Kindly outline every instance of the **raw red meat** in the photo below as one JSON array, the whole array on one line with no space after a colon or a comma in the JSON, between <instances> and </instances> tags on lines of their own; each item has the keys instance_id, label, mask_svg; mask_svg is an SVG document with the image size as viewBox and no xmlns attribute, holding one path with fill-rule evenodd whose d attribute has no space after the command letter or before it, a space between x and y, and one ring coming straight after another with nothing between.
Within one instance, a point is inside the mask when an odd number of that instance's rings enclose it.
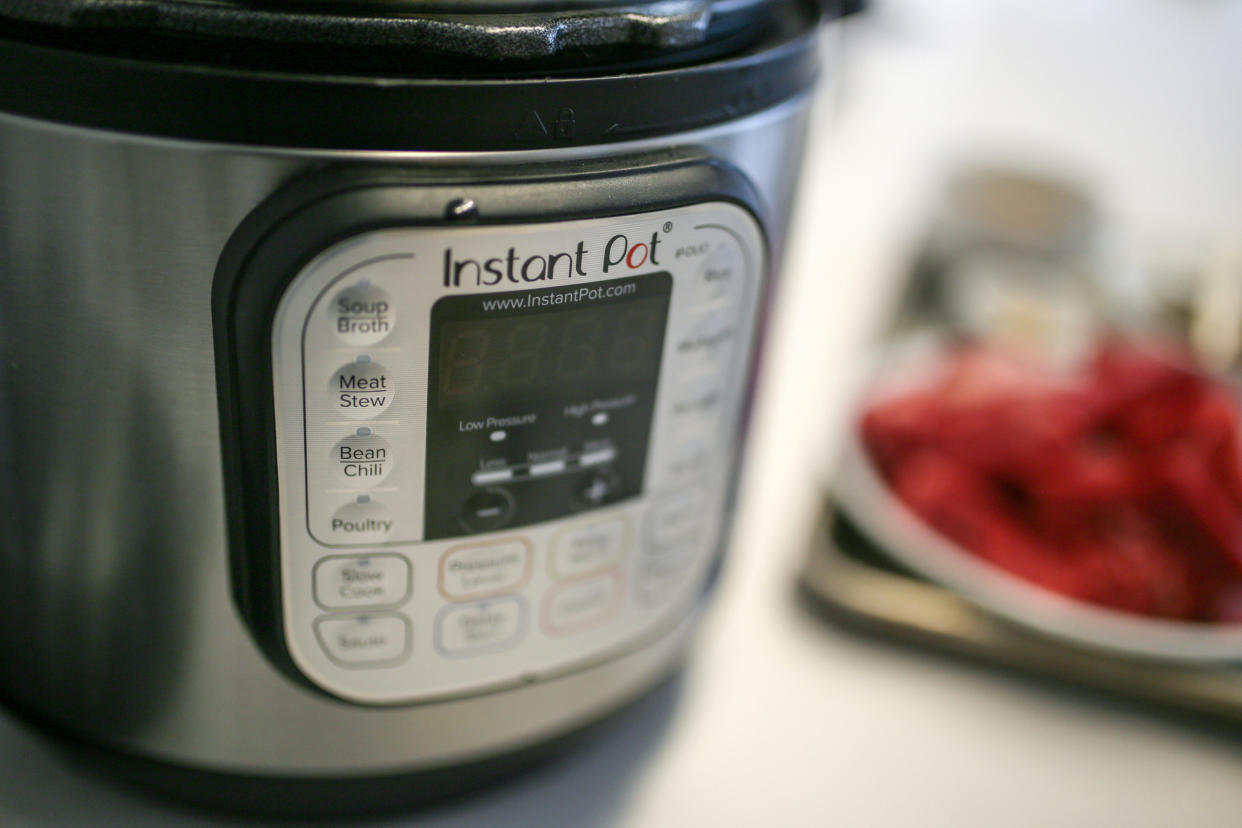
<instances>
[{"instance_id":1,"label":"raw red meat","mask_svg":"<svg viewBox=\"0 0 1242 828\"><path fill-rule=\"evenodd\" d=\"M1164 344L1104 342L1078 370L1061 374L1004 352L979 346L955 347L922 388L872 404L860 421L861 438L886 481L907 506L961 548L1019 577L1066 596L1131 613L1200 622L1242 622L1242 441L1239 405L1224 384L1202 374L1184 352Z\"/></svg>"}]
</instances>

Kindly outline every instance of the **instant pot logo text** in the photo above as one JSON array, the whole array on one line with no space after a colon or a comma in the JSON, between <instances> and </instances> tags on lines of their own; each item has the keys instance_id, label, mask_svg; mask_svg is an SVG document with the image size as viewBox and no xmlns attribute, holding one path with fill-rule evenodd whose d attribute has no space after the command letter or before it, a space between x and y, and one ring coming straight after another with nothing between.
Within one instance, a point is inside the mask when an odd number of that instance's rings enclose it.
<instances>
[{"instance_id":1,"label":"instant pot logo text","mask_svg":"<svg viewBox=\"0 0 1242 828\"><path fill-rule=\"evenodd\" d=\"M446 248L443 257L443 286L448 287L475 286L492 286L507 282L518 284L587 277L589 267L605 274L659 265L660 232L656 231L647 239L632 241L626 234L616 234L610 238L596 258L581 240L570 250L532 253L519 253L516 247L510 247L505 255L483 259L457 258L451 248Z\"/></svg>"}]
</instances>

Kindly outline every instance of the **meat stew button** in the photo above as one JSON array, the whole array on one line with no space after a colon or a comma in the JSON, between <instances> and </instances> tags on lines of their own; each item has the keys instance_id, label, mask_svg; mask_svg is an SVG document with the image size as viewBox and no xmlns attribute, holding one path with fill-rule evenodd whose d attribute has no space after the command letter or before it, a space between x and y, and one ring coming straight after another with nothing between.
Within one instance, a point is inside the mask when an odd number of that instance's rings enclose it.
<instances>
[{"instance_id":1,"label":"meat stew button","mask_svg":"<svg viewBox=\"0 0 1242 828\"><path fill-rule=\"evenodd\" d=\"M366 556L332 556L317 562L314 572L315 598L320 605L329 609L394 605L403 602L409 593L411 578L411 566L405 558L394 554L379 554Z\"/></svg>"},{"instance_id":2,"label":"meat stew button","mask_svg":"<svg viewBox=\"0 0 1242 828\"><path fill-rule=\"evenodd\" d=\"M357 667L379 667L399 663L407 657L410 651L411 635L409 620L398 614L374 614L359 616L321 616L315 623L315 631L321 645L330 658L342 666Z\"/></svg>"},{"instance_id":3,"label":"meat stew button","mask_svg":"<svg viewBox=\"0 0 1242 828\"><path fill-rule=\"evenodd\" d=\"M333 408L350 419L368 419L377 416L391 405L395 389L391 372L365 355L353 362L343 366L330 378L329 387Z\"/></svg>"}]
</instances>

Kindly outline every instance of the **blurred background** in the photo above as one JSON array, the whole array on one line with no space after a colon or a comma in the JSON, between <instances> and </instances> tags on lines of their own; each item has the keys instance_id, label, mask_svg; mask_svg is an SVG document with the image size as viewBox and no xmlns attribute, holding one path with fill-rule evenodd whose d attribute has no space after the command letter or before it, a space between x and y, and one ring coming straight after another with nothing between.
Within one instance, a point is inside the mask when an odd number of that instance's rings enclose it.
<instances>
[{"instance_id":1,"label":"blurred background","mask_svg":"<svg viewBox=\"0 0 1242 828\"><path fill-rule=\"evenodd\" d=\"M962 342L997 348L1017 362L983 365L984 377L1004 376L1020 411L1072 386L1081 393L1105 335L1126 341L1124 357L1172 371L1196 394L1231 400L1242 325L1242 3L1219 0L1090 0L1053 4L1010 0L879 0L825 38L826 75L808 148L798 216L786 254L733 551L685 674L559 764L425 815L373 825L683 826L1237 824L1242 820L1242 730L1219 723L1242 716L1242 672L1229 672L1242 642L1228 627L1242 603L1194 592L1207 563L1184 576L1186 598L1148 611L1146 586L1100 576L1089 599L1050 603L1090 579L1034 593L1017 578L978 567L989 549L917 551L922 535L885 534L920 505L907 489L904 507L882 502L897 465L863 480L849 474L849 457L860 453L857 423L885 372L902 380L896 393L937 391ZM79 774L7 717L0 719L0 825L217 825L219 820L165 809ZM843 570L824 565L836 541L815 534L818 522L842 504L880 552ZM1230 517L1187 497L1189 531L1229 565ZM1146 534L1149 561L1171 543L1162 524ZM949 658L903 639L972 654L973 660ZM953 488L921 503L935 517L940 495L961 502ZM1213 719L1166 714L1165 707L1211 712ZM919 358L893 357L894 346L913 342ZM1082 558L1059 571L1085 572Z\"/></svg>"}]
</instances>

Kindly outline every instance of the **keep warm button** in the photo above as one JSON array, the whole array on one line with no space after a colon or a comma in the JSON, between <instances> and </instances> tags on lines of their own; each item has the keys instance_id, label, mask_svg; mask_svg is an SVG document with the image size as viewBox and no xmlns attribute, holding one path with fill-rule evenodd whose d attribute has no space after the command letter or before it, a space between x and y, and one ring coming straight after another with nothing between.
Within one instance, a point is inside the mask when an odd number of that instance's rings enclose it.
<instances>
[{"instance_id":1,"label":"keep warm button","mask_svg":"<svg viewBox=\"0 0 1242 828\"><path fill-rule=\"evenodd\" d=\"M410 649L411 631L408 619L398 614L369 615L345 617L321 616L315 623L315 631L322 647L331 659L342 666L362 668L381 667L398 663L407 657Z\"/></svg>"}]
</instances>

